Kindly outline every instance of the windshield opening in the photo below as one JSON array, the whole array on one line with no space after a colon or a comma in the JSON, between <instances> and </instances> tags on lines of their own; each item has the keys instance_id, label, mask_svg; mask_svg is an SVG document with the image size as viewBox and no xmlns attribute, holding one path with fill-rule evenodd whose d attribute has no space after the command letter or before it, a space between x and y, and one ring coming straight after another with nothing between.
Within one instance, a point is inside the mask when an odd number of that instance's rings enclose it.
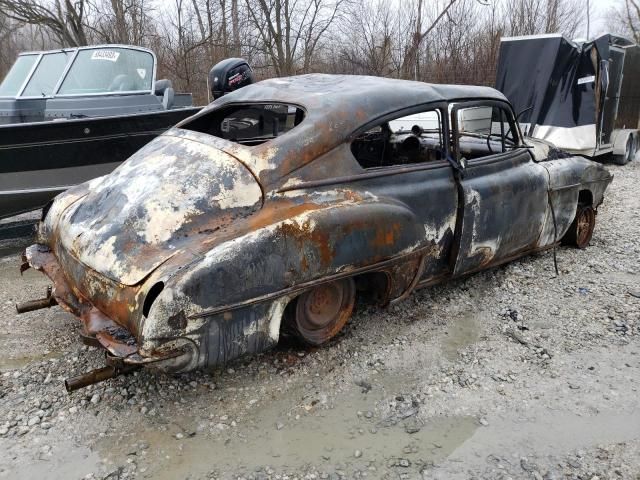
<instances>
[{"instance_id":1,"label":"windshield opening","mask_svg":"<svg viewBox=\"0 0 640 480\"><path fill-rule=\"evenodd\" d=\"M0 96L10 96L14 97L18 95L20 89L27 78L33 66L39 57L35 54L30 55L20 55L0 85Z\"/></svg>"},{"instance_id":2,"label":"windshield opening","mask_svg":"<svg viewBox=\"0 0 640 480\"><path fill-rule=\"evenodd\" d=\"M45 54L42 58L21 95L22 96L47 96L52 95L57 84L69 60L72 56L72 52L66 52L63 51L54 53Z\"/></svg>"},{"instance_id":3,"label":"windshield opening","mask_svg":"<svg viewBox=\"0 0 640 480\"><path fill-rule=\"evenodd\" d=\"M144 91L150 91L152 86L153 68L153 57L149 52L114 47L107 48L80 50L66 76L58 92L62 95L77 94L91 94Z\"/></svg>"},{"instance_id":4,"label":"windshield opening","mask_svg":"<svg viewBox=\"0 0 640 480\"><path fill-rule=\"evenodd\" d=\"M301 108L294 105L275 103L266 103L264 104L254 104L232 105L213 110L181 126L185 129L204 133L245 145L257 145L277 137L291 130L302 122L305 113Z\"/></svg>"}]
</instances>

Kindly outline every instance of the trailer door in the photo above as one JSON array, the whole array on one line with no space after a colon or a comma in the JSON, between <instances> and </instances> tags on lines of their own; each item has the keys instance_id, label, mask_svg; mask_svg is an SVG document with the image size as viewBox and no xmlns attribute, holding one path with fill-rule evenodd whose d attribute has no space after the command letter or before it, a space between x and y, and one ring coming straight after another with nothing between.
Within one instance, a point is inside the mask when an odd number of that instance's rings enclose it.
<instances>
[{"instance_id":1,"label":"trailer door","mask_svg":"<svg viewBox=\"0 0 640 480\"><path fill-rule=\"evenodd\" d=\"M625 54L624 50L618 47L611 46L609 49L609 60L602 60L600 67L600 75L608 75L608 85L606 89L603 109L600 120L600 132L598 142L600 147L611 144L612 140L611 135L613 131L618 111L623 74L624 58Z\"/></svg>"}]
</instances>

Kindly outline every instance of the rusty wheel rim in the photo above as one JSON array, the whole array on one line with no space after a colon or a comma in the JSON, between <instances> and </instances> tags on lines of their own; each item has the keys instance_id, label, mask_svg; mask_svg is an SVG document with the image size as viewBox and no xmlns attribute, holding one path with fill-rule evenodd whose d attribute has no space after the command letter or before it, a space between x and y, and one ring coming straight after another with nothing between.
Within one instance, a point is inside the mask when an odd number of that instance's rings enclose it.
<instances>
[{"instance_id":1,"label":"rusty wheel rim","mask_svg":"<svg viewBox=\"0 0 640 480\"><path fill-rule=\"evenodd\" d=\"M320 345L333 337L341 330L348 320L352 312L355 299L355 288L352 279L344 279L338 281L320 285L301 295L298 299L296 309L296 325L298 333L303 340L314 345Z\"/></svg>"},{"instance_id":2,"label":"rusty wheel rim","mask_svg":"<svg viewBox=\"0 0 640 480\"><path fill-rule=\"evenodd\" d=\"M595 217L594 210L589 207L581 209L578 215L577 221L576 242L579 248L583 248L587 246L592 236L595 222Z\"/></svg>"}]
</instances>

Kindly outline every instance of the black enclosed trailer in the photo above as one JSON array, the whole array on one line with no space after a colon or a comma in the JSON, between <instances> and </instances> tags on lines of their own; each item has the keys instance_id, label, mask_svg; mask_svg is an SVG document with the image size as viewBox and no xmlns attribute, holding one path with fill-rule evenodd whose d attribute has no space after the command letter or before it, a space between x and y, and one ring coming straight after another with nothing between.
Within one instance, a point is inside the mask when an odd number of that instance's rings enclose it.
<instances>
[{"instance_id":1,"label":"black enclosed trailer","mask_svg":"<svg viewBox=\"0 0 640 480\"><path fill-rule=\"evenodd\" d=\"M502 38L497 71L496 87L506 95L520 115L520 123L526 135L551 142L561 149L591 158L604 159L611 155L616 163L623 164L634 158L638 145L638 129L640 125L640 47L628 39L608 34L589 42L573 42L558 34Z\"/></svg>"}]
</instances>

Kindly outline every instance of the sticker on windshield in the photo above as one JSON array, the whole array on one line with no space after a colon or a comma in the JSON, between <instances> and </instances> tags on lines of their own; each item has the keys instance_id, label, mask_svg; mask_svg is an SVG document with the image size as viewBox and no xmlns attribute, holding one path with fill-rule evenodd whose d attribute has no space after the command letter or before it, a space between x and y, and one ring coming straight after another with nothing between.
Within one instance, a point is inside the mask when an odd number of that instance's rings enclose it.
<instances>
[{"instance_id":1,"label":"sticker on windshield","mask_svg":"<svg viewBox=\"0 0 640 480\"><path fill-rule=\"evenodd\" d=\"M141 79L144 79L146 76L146 69L140 68L136 69L136 70Z\"/></svg>"},{"instance_id":2,"label":"sticker on windshield","mask_svg":"<svg viewBox=\"0 0 640 480\"><path fill-rule=\"evenodd\" d=\"M92 53L91 60L108 60L106 61L116 62L120 54L119 52L111 50L97 50Z\"/></svg>"}]
</instances>

